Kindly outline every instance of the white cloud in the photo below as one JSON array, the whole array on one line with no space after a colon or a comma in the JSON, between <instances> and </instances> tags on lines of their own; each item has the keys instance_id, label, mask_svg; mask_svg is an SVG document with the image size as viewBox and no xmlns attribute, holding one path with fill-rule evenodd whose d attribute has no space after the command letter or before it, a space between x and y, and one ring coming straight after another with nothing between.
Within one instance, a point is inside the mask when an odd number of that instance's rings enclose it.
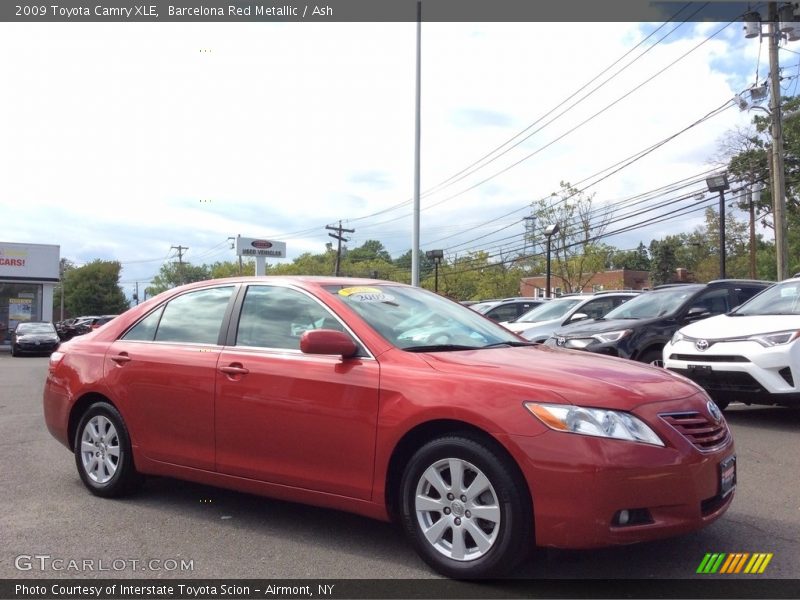
<instances>
[{"instance_id":1,"label":"white cloud","mask_svg":"<svg viewBox=\"0 0 800 600\"><path fill-rule=\"evenodd\" d=\"M66 258L113 258L127 262L123 278L130 281L154 274L161 262L132 262L166 256L173 243L191 247L187 258L234 259L224 240L238 233L286 240L290 257L306 251L320 251L329 239L323 225L343 219L354 229L353 244L378 238L396 255L410 247L410 206L364 220L353 220L411 199L413 188L415 23L157 24L4 24L0 24L0 80L4 85L0 108L6 117L0 147L0 202L12 217L2 236L6 241L59 243ZM423 199L422 232L422 246L440 240L445 247L475 238L521 219L523 212L499 218L557 190L560 180L580 180L686 127L751 83L758 58L757 43L746 43L731 29L698 48L647 84L647 79L694 48L716 29L706 25L681 28L681 36L665 40L602 88L480 172ZM637 24L427 23L423 25L422 186L424 191L454 175L554 109L532 132L574 102L567 97L645 37ZM749 115L730 109L592 189L599 200L628 197L704 170L724 132L749 121ZM521 224L463 247L474 247L522 231ZM669 233L687 227L687 222L670 222L657 229ZM642 87L592 119L595 114L642 83ZM498 218L491 227L477 225Z\"/></svg>"}]
</instances>

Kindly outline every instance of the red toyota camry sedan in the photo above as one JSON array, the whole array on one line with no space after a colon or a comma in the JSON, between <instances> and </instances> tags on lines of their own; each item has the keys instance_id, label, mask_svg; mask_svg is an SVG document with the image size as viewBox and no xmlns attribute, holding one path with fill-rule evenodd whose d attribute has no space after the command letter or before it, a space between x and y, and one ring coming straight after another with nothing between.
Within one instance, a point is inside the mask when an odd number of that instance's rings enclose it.
<instances>
[{"instance_id":1,"label":"red toyota camry sedan","mask_svg":"<svg viewBox=\"0 0 800 600\"><path fill-rule=\"evenodd\" d=\"M700 387L669 371L616 358L532 345L468 308L416 287L382 281L335 278L247 278L205 281L170 290L126 312L98 330L65 343L51 357L44 395L44 412L49 431L73 452L81 480L93 494L110 497L128 493L148 474L168 476L400 522L423 559L439 572L455 578L495 577L514 567L534 545L568 548L587 548L652 540L696 530L718 519L731 504L736 482L734 444L724 418Z\"/></svg>"}]
</instances>

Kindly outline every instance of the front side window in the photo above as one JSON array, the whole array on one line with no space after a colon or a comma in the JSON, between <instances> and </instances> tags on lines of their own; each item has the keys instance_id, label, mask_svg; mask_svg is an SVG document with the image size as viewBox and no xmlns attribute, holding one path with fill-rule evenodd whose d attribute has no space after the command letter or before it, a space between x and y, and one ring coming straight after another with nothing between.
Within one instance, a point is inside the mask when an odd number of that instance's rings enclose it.
<instances>
[{"instance_id":1,"label":"front side window","mask_svg":"<svg viewBox=\"0 0 800 600\"><path fill-rule=\"evenodd\" d=\"M300 337L304 332L314 329L329 329L344 331L344 327L331 313L317 302L303 293L293 289L273 286L253 286L248 287L241 311L236 340L236 346L244 346L300 350Z\"/></svg>"},{"instance_id":2,"label":"front side window","mask_svg":"<svg viewBox=\"0 0 800 600\"><path fill-rule=\"evenodd\" d=\"M690 308L700 308L712 315L724 314L729 311L729 296L727 287L708 292L697 298Z\"/></svg>"}]
</instances>

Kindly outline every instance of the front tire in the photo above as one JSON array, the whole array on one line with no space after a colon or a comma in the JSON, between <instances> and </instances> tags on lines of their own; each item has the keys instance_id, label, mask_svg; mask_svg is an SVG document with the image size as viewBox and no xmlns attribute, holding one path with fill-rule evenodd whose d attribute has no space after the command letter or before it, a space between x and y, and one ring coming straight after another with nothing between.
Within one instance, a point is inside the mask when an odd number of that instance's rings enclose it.
<instances>
[{"instance_id":1,"label":"front tire","mask_svg":"<svg viewBox=\"0 0 800 600\"><path fill-rule=\"evenodd\" d=\"M105 402L97 402L89 407L79 422L74 441L74 455L79 474L84 484L93 494L103 497L116 497L128 494L135 490L141 482L141 477L136 471L133 460L129 435L121 415L113 406Z\"/></svg>"},{"instance_id":2,"label":"front tire","mask_svg":"<svg viewBox=\"0 0 800 600\"><path fill-rule=\"evenodd\" d=\"M652 366L664 367L663 356L663 349L656 349L654 350L649 350L640 357L639 361L643 363L649 364Z\"/></svg>"},{"instance_id":3,"label":"front tire","mask_svg":"<svg viewBox=\"0 0 800 600\"><path fill-rule=\"evenodd\" d=\"M532 543L532 512L525 482L517 475L513 464L481 439L466 436L454 435L437 439L426 444L415 453L407 465L401 484L401 512L404 529L419 554L430 566L443 575L457 579L490 578L505 574L527 555Z\"/></svg>"}]
</instances>

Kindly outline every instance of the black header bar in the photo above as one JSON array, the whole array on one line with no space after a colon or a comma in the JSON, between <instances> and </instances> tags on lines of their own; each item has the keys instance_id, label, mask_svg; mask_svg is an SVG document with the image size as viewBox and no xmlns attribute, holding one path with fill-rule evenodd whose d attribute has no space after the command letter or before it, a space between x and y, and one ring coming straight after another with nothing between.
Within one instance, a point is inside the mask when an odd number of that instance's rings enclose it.
<instances>
[{"instance_id":1,"label":"black header bar","mask_svg":"<svg viewBox=\"0 0 800 600\"><path fill-rule=\"evenodd\" d=\"M289 0L271 2L258 0L3 0L0 4L0 21L5 22L414 22L417 18L417 0L323 0L316 2ZM649 22L680 21L729 22L738 20L751 9L749 2L617 0L610 1L594 0L543 1L539 0L422 0L422 22Z\"/></svg>"}]
</instances>

